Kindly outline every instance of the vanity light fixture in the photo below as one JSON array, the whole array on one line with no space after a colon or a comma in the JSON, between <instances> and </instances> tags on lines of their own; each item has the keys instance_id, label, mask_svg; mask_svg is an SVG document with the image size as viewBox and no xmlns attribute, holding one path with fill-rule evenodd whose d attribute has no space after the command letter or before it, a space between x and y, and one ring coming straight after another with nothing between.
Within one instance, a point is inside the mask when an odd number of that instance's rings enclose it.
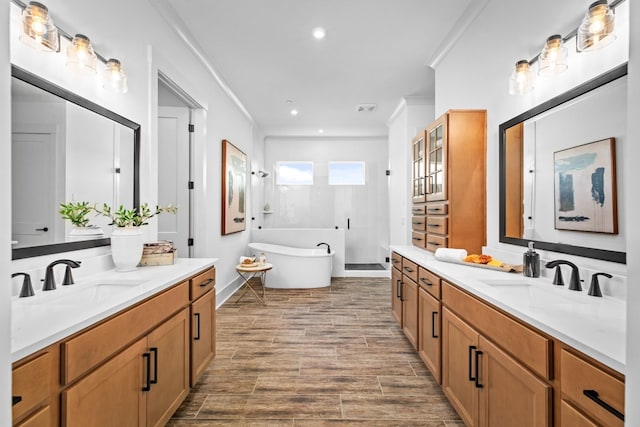
<instances>
[{"instance_id":1,"label":"vanity light fixture","mask_svg":"<svg viewBox=\"0 0 640 427\"><path fill-rule=\"evenodd\" d=\"M59 33L50 16L47 7L42 3L31 1L23 10L21 15L22 27L22 31L19 38L22 42L38 50L49 52L59 52Z\"/></svg>"},{"instance_id":2,"label":"vanity light fixture","mask_svg":"<svg viewBox=\"0 0 640 427\"><path fill-rule=\"evenodd\" d=\"M74 68L80 71L95 73L96 69L97 56L96 55L88 37L82 34L76 34L71 41L67 49L67 58L66 62L67 66Z\"/></svg>"},{"instance_id":3,"label":"vanity light fixture","mask_svg":"<svg viewBox=\"0 0 640 427\"><path fill-rule=\"evenodd\" d=\"M576 47L579 52L595 50L606 46L615 40L616 37L614 32L615 16L613 9L609 5L607 0L598 0L591 4L577 31Z\"/></svg>"},{"instance_id":4,"label":"vanity light fixture","mask_svg":"<svg viewBox=\"0 0 640 427\"><path fill-rule=\"evenodd\" d=\"M111 57L105 64L103 79L103 87L108 90L118 93L125 93L128 91L127 78L120 61Z\"/></svg>"},{"instance_id":5,"label":"vanity light fixture","mask_svg":"<svg viewBox=\"0 0 640 427\"><path fill-rule=\"evenodd\" d=\"M556 34L547 38L545 46L540 54L538 58L538 74L546 76L549 75L556 75L566 71L568 67L567 62L567 50L562 39L561 35Z\"/></svg>"},{"instance_id":6,"label":"vanity light fixture","mask_svg":"<svg viewBox=\"0 0 640 427\"><path fill-rule=\"evenodd\" d=\"M516 63L515 68L509 80L509 93L512 95L522 95L531 92L534 88L535 78L535 74L531 68L528 60L521 60Z\"/></svg>"}]
</instances>

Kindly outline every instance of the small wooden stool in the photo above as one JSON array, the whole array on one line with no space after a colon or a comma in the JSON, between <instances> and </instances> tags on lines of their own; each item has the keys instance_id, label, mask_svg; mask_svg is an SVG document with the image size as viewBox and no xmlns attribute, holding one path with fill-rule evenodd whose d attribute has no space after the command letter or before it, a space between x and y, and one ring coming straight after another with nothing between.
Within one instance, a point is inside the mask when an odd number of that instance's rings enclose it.
<instances>
[{"instance_id":1,"label":"small wooden stool","mask_svg":"<svg viewBox=\"0 0 640 427\"><path fill-rule=\"evenodd\" d=\"M235 302L236 304L244 296L247 290L250 290L263 305L266 305L265 283L266 273L274 267L269 262L264 264L250 265L237 264L236 269L238 275L245 281L241 287L245 287L242 293ZM262 285L262 296L260 296L250 284L250 280L257 276L259 277Z\"/></svg>"}]
</instances>

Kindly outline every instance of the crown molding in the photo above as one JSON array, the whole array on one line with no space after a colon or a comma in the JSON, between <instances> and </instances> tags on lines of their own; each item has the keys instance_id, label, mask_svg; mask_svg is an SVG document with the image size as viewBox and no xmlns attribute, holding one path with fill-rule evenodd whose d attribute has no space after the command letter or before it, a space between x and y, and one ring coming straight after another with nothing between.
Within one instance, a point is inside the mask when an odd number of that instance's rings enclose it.
<instances>
[{"instance_id":1,"label":"crown molding","mask_svg":"<svg viewBox=\"0 0 640 427\"><path fill-rule=\"evenodd\" d=\"M422 96L406 96L402 97L398 105L394 110L387 121L388 128L392 122L409 106L424 105L435 105L435 99L430 97Z\"/></svg>"}]
</instances>

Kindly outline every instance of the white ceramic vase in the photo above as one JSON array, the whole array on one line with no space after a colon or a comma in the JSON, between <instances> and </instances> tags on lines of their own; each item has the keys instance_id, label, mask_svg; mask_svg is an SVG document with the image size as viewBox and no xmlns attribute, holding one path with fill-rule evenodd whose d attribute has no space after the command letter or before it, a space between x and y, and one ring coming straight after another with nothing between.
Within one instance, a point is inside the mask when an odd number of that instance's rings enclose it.
<instances>
[{"instance_id":1,"label":"white ceramic vase","mask_svg":"<svg viewBox=\"0 0 640 427\"><path fill-rule=\"evenodd\" d=\"M111 248L113 261L117 271L130 271L135 269L139 263L142 257L144 240L144 231L139 227L118 227L113 229L111 236Z\"/></svg>"},{"instance_id":2,"label":"white ceramic vase","mask_svg":"<svg viewBox=\"0 0 640 427\"><path fill-rule=\"evenodd\" d=\"M81 241L91 239L95 239L104 237L104 233L102 229L96 226L80 227L72 226L71 230L70 230L68 235L70 241Z\"/></svg>"}]
</instances>

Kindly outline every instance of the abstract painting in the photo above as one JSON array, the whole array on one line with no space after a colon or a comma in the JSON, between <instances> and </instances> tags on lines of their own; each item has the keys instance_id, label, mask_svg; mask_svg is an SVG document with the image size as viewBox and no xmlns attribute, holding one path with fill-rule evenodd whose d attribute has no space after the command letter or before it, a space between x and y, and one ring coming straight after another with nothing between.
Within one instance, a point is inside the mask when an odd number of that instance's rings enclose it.
<instances>
[{"instance_id":1,"label":"abstract painting","mask_svg":"<svg viewBox=\"0 0 640 427\"><path fill-rule=\"evenodd\" d=\"M245 153L226 140L222 140L222 217L221 234L224 235L242 231L246 229L246 211L245 207L246 193L247 158Z\"/></svg>"},{"instance_id":2,"label":"abstract painting","mask_svg":"<svg viewBox=\"0 0 640 427\"><path fill-rule=\"evenodd\" d=\"M615 153L615 138L608 138L563 150L554 153L555 221L555 229L614 234L618 234L617 215Z\"/></svg>"}]
</instances>

